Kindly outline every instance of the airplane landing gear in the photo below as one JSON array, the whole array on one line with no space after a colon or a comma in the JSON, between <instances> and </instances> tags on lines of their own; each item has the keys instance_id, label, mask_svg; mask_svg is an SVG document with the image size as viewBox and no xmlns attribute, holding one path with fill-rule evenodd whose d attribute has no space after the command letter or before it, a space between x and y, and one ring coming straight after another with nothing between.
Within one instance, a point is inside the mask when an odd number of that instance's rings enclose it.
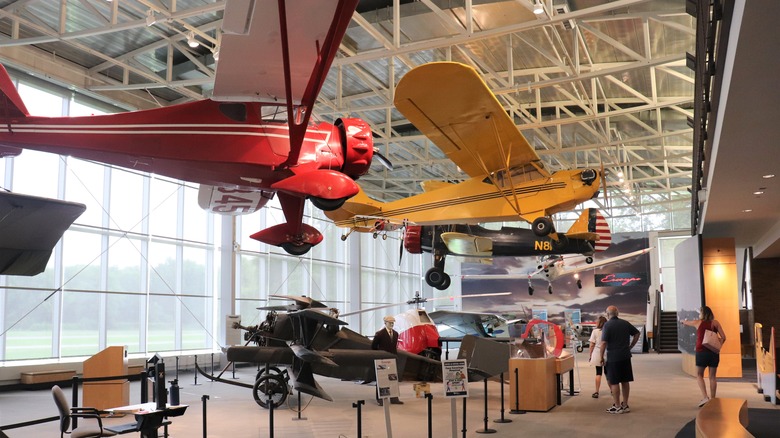
<instances>
[{"instance_id":1,"label":"airplane landing gear","mask_svg":"<svg viewBox=\"0 0 780 438\"><path fill-rule=\"evenodd\" d=\"M285 379L279 374L264 374L257 379L253 386L253 396L257 404L263 408L268 408L271 403L276 410L286 399L289 391Z\"/></svg>"},{"instance_id":2,"label":"airplane landing gear","mask_svg":"<svg viewBox=\"0 0 780 438\"><path fill-rule=\"evenodd\" d=\"M551 294L553 293L553 289L551 285L552 284L548 285L548 293Z\"/></svg>"},{"instance_id":3,"label":"airplane landing gear","mask_svg":"<svg viewBox=\"0 0 780 438\"><path fill-rule=\"evenodd\" d=\"M585 261L588 265L589 264L593 263L593 257L589 256L587 257L586 257Z\"/></svg>"},{"instance_id":4,"label":"airplane landing gear","mask_svg":"<svg viewBox=\"0 0 780 438\"><path fill-rule=\"evenodd\" d=\"M532 224L532 228L535 235L540 236L546 236L553 232L554 227L552 220L548 217L539 217L534 220Z\"/></svg>"},{"instance_id":5,"label":"airplane landing gear","mask_svg":"<svg viewBox=\"0 0 780 438\"><path fill-rule=\"evenodd\" d=\"M576 282L578 289L582 289L582 284L580 279L579 278Z\"/></svg>"},{"instance_id":6,"label":"airplane landing gear","mask_svg":"<svg viewBox=\"0 0 780 438\"><path fill-rule=\"evenodd\" d=\"M528 289L529 295L533 295L534 291L534 288L533 287L529 285Z\"/></svg>"},{"instance_id":7,"label":"airplane landing gear","mask_svg":"<svg viewBox=\"0 0 780 438\"><path fill-rule=\"evenodd\" d=\"M437 267L433 267L428 270L425 275L425 280L428 285L435 288L439 290L444 290L448 288L451 284L451 280L450 276L443 271L443 269Z\"/></svg>"}]
</instances>

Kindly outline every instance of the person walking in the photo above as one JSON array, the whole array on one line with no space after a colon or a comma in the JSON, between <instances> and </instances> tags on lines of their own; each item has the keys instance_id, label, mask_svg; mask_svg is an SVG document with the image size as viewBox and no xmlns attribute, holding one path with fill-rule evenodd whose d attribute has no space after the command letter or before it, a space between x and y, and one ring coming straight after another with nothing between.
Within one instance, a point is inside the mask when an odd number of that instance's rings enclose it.
<instances>
[{"instance_id":1,"label":"person walking","mask_svg":"<svg viewBox=\"0 0 780 438\"><path fill-rule=\"evenodd\" d=\"M382 350L397 355L397 346L399 334L393 329L395 321L394 316L385 316L383 319L385 327L377 331L374 336L372 341L371 348L374 350ZM391 404L405 404L397 397L392 397L390 400ZM377 403L381 406L383 405L383 401L379 396L377 388Z\"/></svg>"},{"instance_id":2,"label":"person walking","mask_svg":"<svg viewBox=\"0 0 780 438\"><path fill-rule=\"evenodd\" d=\"M700 310L699 319L693 320L681 320L682 324L696 328L697 332L695 351L695 362L697 373L697 381L703 397L697 406L702 407L712 398L716 398L717 382L717 370L719 363L719 352L712 351L703 345L703 341L706 329L716 332L721 342L721 346L725 343L726 337L723 329L720 323L714 319L714 315L711 309L707 306L703 306ZM704 370L709 368L709 378L710 394L708 397L706 385L704 379Z\"/></svg>"},{"instance_id":3,"label":"person walking","mask_svg":"<svg viewBox=\"0 0 780 438\"><path fill-rule=\"evenodd\" d=\"M596 374L595 379L595 391L592 395L593 398L598 398L601 384L603 369L601 361L601 341L602 329L607 320L604 316L600 316L597 322L596 328L593 330L589 339L590 348L589 355L589 364L595 367Z\"/></svg>"},{"instance_id":4,"label":"person walking","mask_svg":"<svg viewBox=\"0 0 780 438\"><path fill-rule=\"evenodd\" d=\"M606 310L607 320L602 329L600 360L604 367L604 372L613 397L613 405L605 411L611 414L621 414L630 412L629 404L630 382L634 380L631 359L631 350L638 341L640 336L639 330L628 321L618 318L619 312L617 306L609 306ZM606 352L606 362L603 360Z\"/></svg>"}]
</instances>

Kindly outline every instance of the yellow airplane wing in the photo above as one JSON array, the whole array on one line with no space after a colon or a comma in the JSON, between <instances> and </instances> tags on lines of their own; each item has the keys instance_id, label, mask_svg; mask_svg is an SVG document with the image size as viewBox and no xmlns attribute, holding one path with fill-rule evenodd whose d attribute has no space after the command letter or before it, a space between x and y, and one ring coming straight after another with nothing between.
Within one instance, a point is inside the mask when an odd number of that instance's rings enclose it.
<instances>
[{"instance_id":1,"label":"yellow airplane wing","mask_svg":"<svg viewBox=\"0 0 780 438\"><path fill-rule=\"evenodd\" d=\"M406 73L396 86L394 106L416 127L431 140L458 166L472 178L503 170L534 164L529 170L538 171L547 176L539 157L517 128L502 106L475 70L463 64L451 62L435 62L419 66Z\"/></svg>"}]
</instances>

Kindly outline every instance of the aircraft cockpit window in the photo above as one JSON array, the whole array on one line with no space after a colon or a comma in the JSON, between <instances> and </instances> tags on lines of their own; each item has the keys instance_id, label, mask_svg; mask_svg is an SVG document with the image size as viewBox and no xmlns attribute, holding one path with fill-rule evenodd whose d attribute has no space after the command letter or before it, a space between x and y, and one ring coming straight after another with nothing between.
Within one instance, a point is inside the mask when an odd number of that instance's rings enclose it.
<instances>
[{"instance_id":1,"label":"aircraft cockpit window","mask_svg":"<svg viewBox=\"0 0 780 438\"><path fill-rule=\"evenodd\" d=\"M223 103L219 105L219 109L222 114L232 120L239 122L245 122L247 119L247 112L245 104L241 103Z\"/></svg>"},{"instance_id":2,"label":"aircraft cockpit window","mask_svg":"<svg viewBox=\"0 0 780 438\"><path fill-rule=\"evenodd\" d=\"M421 324L422 323L429 323L433 324L433 322L427 314L426 312L418 312Z\"/></svg>"}]
</instances>

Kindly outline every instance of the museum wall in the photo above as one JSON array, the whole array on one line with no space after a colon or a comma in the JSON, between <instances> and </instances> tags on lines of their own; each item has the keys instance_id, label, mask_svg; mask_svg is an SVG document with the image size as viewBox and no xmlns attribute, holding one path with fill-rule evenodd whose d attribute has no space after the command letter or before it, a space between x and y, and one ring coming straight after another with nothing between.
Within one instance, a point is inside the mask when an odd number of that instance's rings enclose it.
<instances>
[{"instance_id":1,"label":"museum wall","mask_svg":"<svg viewBox=\"0 0 780 438\"><path fill-rule=\"evenodd\" d=\"M763 346L769 346L770 327L774 327L780 331L780 314L777 309L780 309L780 258L766 258L764 259L753 259L750 264L751 268L750 275L751 275L753 310L754 321L762 324L764 328L763 333Z\"/></svg>"}]
</instances>

